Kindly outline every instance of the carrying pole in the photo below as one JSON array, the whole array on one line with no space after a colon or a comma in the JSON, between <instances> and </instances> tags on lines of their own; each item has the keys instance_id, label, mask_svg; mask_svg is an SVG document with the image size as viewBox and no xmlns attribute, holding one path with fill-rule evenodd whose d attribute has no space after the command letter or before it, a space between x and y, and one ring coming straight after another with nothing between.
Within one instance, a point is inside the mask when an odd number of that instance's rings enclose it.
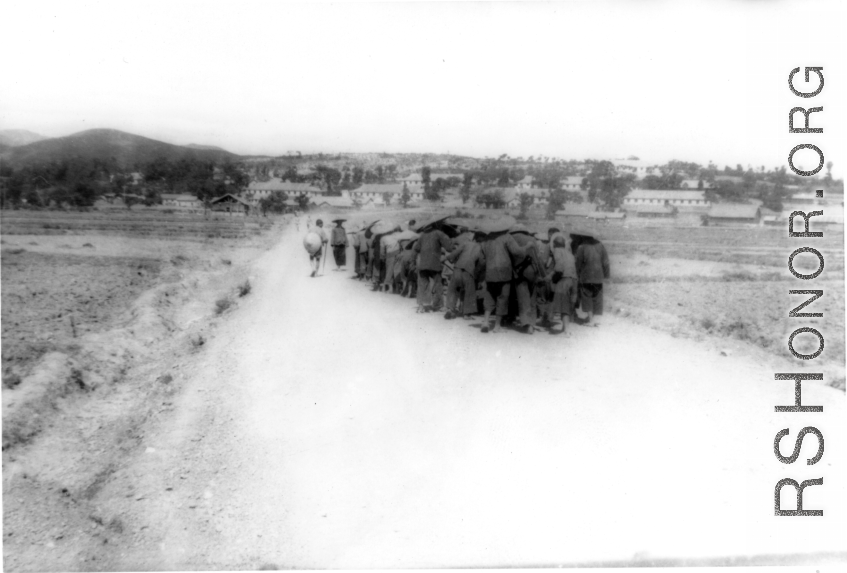
<instances>
[{"instance_id":1,"label":"carrying pole","mask_svg":"<svg viewBox=\"0 0 847 573\"><path fill-rule=\"evenodd\" d=\"M328 257L328 250L329 244L325 243L324 253L322 269L321 274L324 274L326 264L326 260Z\"/></svg>"}]
</instances>

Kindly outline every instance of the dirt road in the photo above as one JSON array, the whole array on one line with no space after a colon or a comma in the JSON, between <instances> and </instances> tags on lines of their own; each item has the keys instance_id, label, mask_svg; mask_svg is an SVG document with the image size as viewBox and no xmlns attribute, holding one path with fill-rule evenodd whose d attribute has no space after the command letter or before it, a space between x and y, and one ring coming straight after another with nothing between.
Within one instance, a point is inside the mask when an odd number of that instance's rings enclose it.
<instances>
[{"instance_id":1,"label":"dirt road","mask_svg":"<svg viewBox=\"0 0 847 573\"><path fill-rule=\"evenodd\" d=\"M574 327L572 339L549 335L481 334L478 321L444 321L441 314L415 315L413 300L373 292L328 262L325 276L312 279L299 234L292 229L254 266L253 293L221 325L202 353L186 357L179 367L186 385L171 414L144 435L145 446L101 489L95 501L104 516L121 516L123 533L106 545L90 548L88 567L117 570L321 567L533 566L673 557L706 558L844 550L847 434L844 393L820 384L804 384L803 403L824 405L824 414L775 414L774 405L793 403L792 384L773 380L773 372L799 368L753 349L676 339L608 315L599 328ZM784 476L801 480L824 476L824 486L806 489L805 508L825 508L824 518L774 518L773 485ZM787 467L773 458L773 438L782 427L792 429L781 450L789 455L796 433L807 424L818 427L826 437L826 454L815 467L805 465L818 446L806 438L799 463ZM793 492L787 488L784 497L792 508Z\"/></svg>"}]
</instances>

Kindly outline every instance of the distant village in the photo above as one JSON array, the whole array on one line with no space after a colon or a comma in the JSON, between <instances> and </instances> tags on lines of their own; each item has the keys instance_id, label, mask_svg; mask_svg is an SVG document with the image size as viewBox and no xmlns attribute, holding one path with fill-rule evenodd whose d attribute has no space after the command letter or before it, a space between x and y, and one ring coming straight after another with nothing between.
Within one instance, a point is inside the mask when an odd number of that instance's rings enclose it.
<instances>
[{"instance_id":1,"label":"distant village","mask_svg":"<svg viewBox=\"0 0 847 573\"><path fill-rule=\"evenodd\" d=\"M242 191L211 199L209 209L231 213L258 213L263 202L277 196L285 210L379 210L389 208L430 206L451 209L503 209L519 216L531 216L562 220L588 219L609 224L640 222L651 224L718 225L784 225L791 211L836 206L826 211L821 223L843 225L843 184L827 179L813 181L815 187L824 187L822 196L808 186L770 180L763 169L751 177L749 170L718 170L691 178L698 166L680 163L677 169L664 165L651 165L635 158L608 161L612 168L602 175L628 182L617 201L604 200L600 191L592 192L592 163L569 162L567 170L581 174L556 177L526 175L513 182L503 172L495 182L493 175L486 177L485 165L474 160L465 160L460 167L439 171L426 165L404 175L387 168L368 172L375 181L366 182L344 177L354 170L337 169L342 175L333 186L321 172L325 165L308 163L282 169L254 166L249 184ZM201 209L204 205L196 196L185 194L162 194L162 204L174 208ZM776 200L767 201L767 197L778 192ZM664 188L652 188L657 182Z\"/></svg>"},{"instance_id":2,"label":"distant village","mask_svg":"<svg viewBox=\"0 0 847 573\"><path fill-rule=\"evenodd\" d=\"M831 177L832 162L816 177L798 177L782 168L722 167L673 160L663 164L651 164L634 156L612 160L566 160L548 157L500 157L479 159L454 155L364 153L304 155L293 153L277 157L234 157L215 158L150 156L128 171L112 160L99 157L53 160L16 168L0 165L0 187L4 208L153 208L165 210L259 216L298 211L384 210L402 208L451 209L479 216L492 209L506 211L519 218L588 220L609 224L691 225L783 225L792 211L830 207L816 223L843 225L843 181ZM108 137L128 136L119 132L105 132Z\"/></svg>"}]
</instances>

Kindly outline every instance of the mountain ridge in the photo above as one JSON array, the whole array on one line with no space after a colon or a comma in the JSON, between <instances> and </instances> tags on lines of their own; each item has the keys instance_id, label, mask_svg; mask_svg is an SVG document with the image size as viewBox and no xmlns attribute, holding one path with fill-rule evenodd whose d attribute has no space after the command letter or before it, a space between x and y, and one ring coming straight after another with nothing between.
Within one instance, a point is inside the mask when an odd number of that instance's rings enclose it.
<instances>
[{"instance_id":1,"label":"mountain ridge","mask_svg":"<svg viewBox=\"0 0 847 573\"><path fill-rule=\"evenodd\" d=\"M0 144L10 147L20 146L39 141L44 140L49 138L40 134L24 129L5 129L0 131Z\"/></svg>"},{"instance_id":2,"label":"mountain ridge","mask_svg":"<svg viewBox=\"0 0 847 573\"><path fill-rule=\"evenodd\" d=\"M98 160L116 164L122 168L130 168L162 158L172 161L191 158L209 161L228 161L237 160L240 156L220 148L193 144L189 146L175 145L143 136L108 128L95 128L60 137L45 139L22 145L12 147L0 153L5 161L14 166L21 166L75 159Z\"/></svg>"}]
</instances>

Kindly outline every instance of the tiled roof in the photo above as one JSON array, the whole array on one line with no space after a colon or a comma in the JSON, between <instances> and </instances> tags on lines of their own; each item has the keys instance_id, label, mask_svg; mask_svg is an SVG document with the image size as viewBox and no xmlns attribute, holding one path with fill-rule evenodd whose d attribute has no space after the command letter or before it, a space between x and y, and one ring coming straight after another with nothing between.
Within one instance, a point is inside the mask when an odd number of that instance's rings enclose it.
<instances>
[{"instance_id":1,"label":"tiled roof","mask_svg":"<svg viewBox=\"0 0 847 573\"><path fill-rule=\"evenodd\" d=\"M705 201L705 196L703 191L691 190L633 190L625 197L624 201L631 200L657 200L696 200Z\"/></svg>"},{"instance_id":2,"label":"tiled roof","mask_svg":"<svg viewBox=\"0 0 847 573\"><path fill-rule=\"evenodd\" d=\"M681 189L698 189L699 184L701 180L697 179L685 179L681 181L680 186ZM707 181L703 181L703 189L713 188L713 184Z\"/></svg>"},{"instance_id":3,"label":"tiled roof","mask_svg":"<svg viewBox=\"0 0 847 573\"><path fill-rule=\"evenodd\" d=\"M759 206L754 204L732 203L713 204L709 211L709 217L739 219L756 218L759 213Z\"/></svg>"},{"instance_id":4,"label":"tiled roof","mask_svg":"<svg viewBox=\"0 0 847 573\"><path fill-rule=\"evenodd\" d=\"M326 204L333 207L351 207L353 204L351 200L345 197L329 196L330 197L325 197L315 200L319 207L321 204Z\"/></svg>"},{"instance_id":5,"label":"tiled roof","mask_svg":"<svg viewBox=\"0 0 847 573\"><path fill-rule=\"evenodd\" d=\"M235 201L244 205L250 205L247 201L241 198L231 194L226 194L215 198L211 200L211 204L215 204L223 201L229 198Z\"/></svg>"},{"instance_id":6,"label":"tiled roof","mask_svg":"<svg viewBox=\"0 0 847 573\"><path fill-rule=\"evenodd\" d=\"M591 219L619 219L626 218L626 212L619 211L613 212L593 211L595 212L588 213L587 217Z\"/></svg>"},{"instance_id":7,"label":"tiled roof","mask_svg":"<svg viewBox=\"0 0 847 573\"><path fill-rule=\"evenodd\" d=\"M282 181L278 179L272 179L265 182L251 182L248 186L248 191L280 191L288 193L313 193L322 194L326 192L318 187L306 183L297 183L286 181Z\"/></svg>"},{"instance_id":8,"label":"tiled roof","mask_svg":"<svg viewBox=\"0 0 847 573\"><path fill-rule=\"evenodd\" d=\"M162 194L161 196L162 200L193 201L200 201L196 196L188 194Z\"/></svg>"},{"instance_id":9,"label":"tiled roof","mask_svg":"<svg viewBox=\"0 0 847 573\"><path fill-rule=\"evenodd\" d=\"M400 195L403 191L403 185L401 184L391 183L393 184L364 184L357 188L350 191L351 194L363 194L376 193L380 195L386 192ZM420 191L414 191L410 190L410 193Z\"/></svg>"},{"instance_id":10,"label":"tiled roof","mask_svg":"<svg viewBox=\"0 0 847 573\"><path fill-rule=\"evenodd\" d=\"M561 216L586 216L590 213L596 211L596 204L584 202L582 203L566 203L562 209L556 212L556 215Z\"/></svg>"},{"instance_id":11,"label":"tiled roof","mask_svg":"<svg viewBox=\"0 0 847 573\"><path fill-rule=\"evenodd\" d=\"M625 207L626 211L634 213L653 214L671 214L674 210L672 206L661 204L646 204L642 205L628 205Z\"/></svg>"},{"instance_id":12,"label":"tiled roof","mask_svg":"<svg viewBox=\"0 0 847 573\"><path fill-rule=\"evenodd\" d=\"M578 176L567 176L561 180L561 185L574 186L572 185L580 186L584 177Z\"/></svg>"}]
</instances>

